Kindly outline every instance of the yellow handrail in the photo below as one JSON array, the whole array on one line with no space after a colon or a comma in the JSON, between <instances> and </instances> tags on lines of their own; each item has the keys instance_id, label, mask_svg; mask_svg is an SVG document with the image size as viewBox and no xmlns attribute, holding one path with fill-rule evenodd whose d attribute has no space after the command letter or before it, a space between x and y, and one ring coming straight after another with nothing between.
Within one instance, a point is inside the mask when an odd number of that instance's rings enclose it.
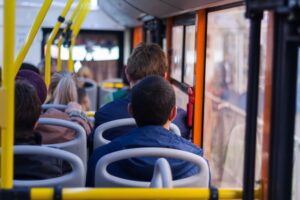
<instances>
[{"instance_id":1,"label":"yellow handrail","mask_svg":"<svg viewBox=\"0 0 300 200\"><path fill-rule=\"evenodd\" d=\"M47 87L48 87L50 83L51 69L51 46L58 32L62 22L59 20L58 20L55 25L50 35L46 45L46 54L45 71L45 80ZM65 18L66 15L69 10L70 9L73 2L73 0L68 0L68 1L62 12L60 16L61 18Z\"/></svg>"},{"instance_id":2,"label":"yellow handrail","mask_svg":"<svg viewBox=\"0 0 300 200\"><path fill-rule=\"evenodd\" d=\"M57 67L57 71L61 71L62 70L61 55L61 46L63 42L63 36L61 35L58 42L58 50ZM71 18L70 18L68 23L73 23L74 18L78 15L80 9L83 4L84 0L80 0L75 9L73 13L72 14ZM68 25L64 28L63 33L66 33L69 25Z\"/></svg>"},{"instance_id":3,"label":"yellow handrail","mask_svg":"<svg viewBox=\"0 0 300 200\"><path fill-rule=\"evenodd\" d=\"M67 188L62 191L63 200L91 200L95 199L102 200L149 200L155 199L166 200L172 199L175 200L185 200L206 199L210 199L210 190L206 188L188 188L166 189L157 189L135 188L95 188L91 189L81 188L71 189L73 188ZM31 188L31 199L48 200L53 199L54 191L52 188ZM241 199L243 195L242 189L231 189L219 188L219 199ZM255 198L261 199L261 190L257 189L255 192Z\"/></svg>"},{"instance_id":4,"label":"yellow handrail","mask_svg":"<svg viewBox=\"0 0 300 200\"><path fill-rule=\"evenodd\" d=\"M86 0L83 4L83 5L80 10L79 14L77 15L75 20L71 27L72 33L71 46L70 44L69 51L69 55L68 70L69 72L73 72L74 70L74 65L72 53L72 49L73 47L76 43L76 38L79 32L81 26L85 19L87 15L90 10L90 0Z\"/></svg>"},{"instance_id":5,"label":"yellow handrail","mask_svg":"<svg viewBox=\"0 0 300 200\"><path fill-rule=\"evenodd\" d=\"M31 47L33 41L44 19L51 5L53 0L44 0L43 6L41 8L32 27L30 32L25 43L19 53L15 61L15 65L14 63L15 69L15 75L16 75L20 68L22 63L26 56L30 47Z\"/></svg>"},{"instance_id":6,"label":"yellow handrail","mask_svg":"<svg viewBox=\"0 0 300 200\"><path fill-rule=\"evenodd\" d=\"M88 117L94 117L95 115L95 111L89 111L85 112Z\"/></svg>"},{"instance_id":7,"label":"yellow handrail","mask_svg":"<svg viewBox=\"0 0 300 200\"><path fill-rule=\"evenodd\" d=\"M58 72L62 71L61 55L61 46L63 42L63 36L60 36L58 43L58 52L57 63L57 67L56 71ZM65 33L65 30L62 32Z\"/></svg>"},{"instance_id":8,"label":"yellow handrail","mask_svg":"<svg viewBox=\"0 0 300 200\"><path fill-rule=\"evenodd\" d=\"M15 16L16 4L15 0L4 0L4 17L3 40L4 44L3 49L3 69L1 95L1 104L2 109L1 115L5 115L5 119L1 119L1 144L2 148L1 165L1 189L8 189L12 188L13 184L13 154L14 132L14 79L15 75L14 64L14 51L15 29Z\"/></svg>"}]
</instances>

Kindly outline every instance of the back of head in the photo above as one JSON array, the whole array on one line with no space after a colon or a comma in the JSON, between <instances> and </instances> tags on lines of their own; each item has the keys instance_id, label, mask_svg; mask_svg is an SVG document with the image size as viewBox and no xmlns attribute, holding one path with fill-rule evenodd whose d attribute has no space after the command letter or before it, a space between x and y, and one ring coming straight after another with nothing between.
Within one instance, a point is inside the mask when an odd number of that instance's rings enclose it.
<instances>
[{"instance_id":1,"label":"back of head","mask_svg":"<svg viewBox=\"0 0 300 200\"><path fill-rule=\"evenodd\" d=\"M90 109L90 100L87 94L85 89L83 88L79 88L77 89L78 99L78 103L83 107L81 108L85 111L89 111Z\"/></svg>"},{"instance_id":2,"label":"back of head","mask_svg":"<svg viewBox=\"0 0 300 200\"><path fill-rule=\"evenodd\" d=\"M77 72L78 77L82 77L86 79L90 79L93 80L93 73L89 67L87 66L83 66L83 67L79 69L78 74Z\"/></svg>"},{"instance_id":3,"label":"back of head","mask_svg":"<svg viewBox=\"0 0 300 200\"><path fill-rule=\"evenodd\" d=\"M44 81L39 74L38 74L31 70L21 69L17 74L16 76L16 80L24 80L31 84L35 88L41 103L44 103L46 99L47 95L47 90L46 85Z\"/></svg>"},{"instance_id":4,"label":"back of head","mask_svg":"<svg viewBox=\"0 0 300 200\"><path fill-rule=\"evenodd\" d=\"M149 76L139 82L136 86L133 87L132 92L132 98L131 103L133 116L135 119L138 126L155 125L164 125L168 120L173 107L175 106L175 94L173 89L170 83L161 77L157 76Z\"/></svg>"},{"instance_id":5,"label":"back of head","mask_svg":"<svg viewBox=\"0 0 300 200\"><path fill-rule=\"evenodd\" d=\"M67 104L71 101L77 101L77 97L76 84L71 74L65 71L63 71L58 73L54 73L51 78L51 82L49 86L48 93L49 96L48 103Z\"/></svg>"},{"instance_id":6,"label":"back of head","mask_svg":"<svg viewBox=\"0 0 300 200\"><path fill-rule=\"evenodd\" d=\"M149 75L153 75L164 76L167 70L166 57L163 51L159 45L155 44L146 44L142 43L142 44L135 48L132 53L128 59L126 71L129 81L133 81L135 82Z\"/></svg>"},{"instance_id":7,"label":"back of head","mask_svg":"<svg viewBox=\"0 0 300 200\"><path fill-rule=\"evenodd\" d=\"M70 76L65 76L67 77L62 77L55 89L53 95L53 103L58 104L67 104L70 102L79 100L78 99L76 84L72 77Z\"/></svg>"},{"instance_id":8,"label":"back of head","mask_svg":"<svg viewBox=\"0 0 300 200\"><path fill-rule=\"evenodd\" d=\"M20 70L29 70L34 72L40 75L40 73L39 69L35 66L29 63L24 63L26 62L22 63Z\"/></svg>"},{"instance_id":9,"label":"back of head","mask_svg":"<svg viewBox=\"0 0 300 200\"><path fill-rule=\"evenodd\" d=\"M41 103L35 89L31 84L24 80L16 80L15 85L15 128L18 132L18 130L23 131L32 131L41 113Z\"/></svg>"}]
</instances>

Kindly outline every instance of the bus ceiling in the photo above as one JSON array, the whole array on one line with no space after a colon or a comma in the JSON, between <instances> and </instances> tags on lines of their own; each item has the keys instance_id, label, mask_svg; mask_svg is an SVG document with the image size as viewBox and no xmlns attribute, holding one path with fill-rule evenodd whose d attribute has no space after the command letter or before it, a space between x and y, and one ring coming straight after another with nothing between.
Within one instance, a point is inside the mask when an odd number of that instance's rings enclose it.
<instances>
[{"instance_id":1,"label":"bus ceiling","mask_svg":"<svg viewBox=\"0 0 300 200\"><path fill-rule=\"evenodd\" d=\"M146 21L154 17L161 18L182 14L188 12L194 11L205 7L216 6L226 3L240 2L236 0L219 1L221 0L167 0L113 0L101 0L99 2L100 6L103 11L117 22L122 25L128 27L132 27L142 25L143 21Z\"/></svg>"}]
</instances>

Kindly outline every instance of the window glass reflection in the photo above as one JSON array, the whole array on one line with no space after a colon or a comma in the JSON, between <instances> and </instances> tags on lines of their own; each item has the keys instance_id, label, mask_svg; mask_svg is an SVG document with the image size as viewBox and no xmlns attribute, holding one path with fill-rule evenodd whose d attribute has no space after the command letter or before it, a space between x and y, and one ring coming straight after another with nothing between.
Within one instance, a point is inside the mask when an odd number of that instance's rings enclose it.
<instances>
[{"instance_id":1,"label":"window glass reflection","mask_svg":"<svg viewBox=\"0 0 300 200\"><path fill-rule=\"evenodd\" d=\"M248 67L249 23L244 16L245 8L241 6L223 10L208 13L207 24L207 41L205 75L204 123L204 149L206 156L209 160L212 173L212 183L219 187L242 187L243 178L244 143L245 127L246 104ZM261 116L263 112L263 100L264 92L260 86L259 95L259 114L257 132L256 180L260 180L262 136L262 128L263 122ZM261 45L261 50L264 54L266 44L265 37L263 35ZM264 67L262 67L260 81L260 85L264 85ZM266 17L262 24L262 35L266 34ZM262 59L261 65L265 66L265 59Z\"/></svg>"},{"instance_id":2,"label":"window glass reflection","mask_svg":"<svg viewBox=\"0 0 300 200\"><path fill-rule=\"evenodd\" d=\"M298 68L297 83L296 108L295 129L295 133L294 140L295 138L294 153L294 161L293 180L293 199L295 200L300 199L300 189L299 191L300 185L300 139L300 47L298 50Z\"/></svg>"},{"instance_id":3,"label":"window glass reflection","mask_svg":"<svg viewBox=\"0 0 300 200\"><path fill-rule=\"evenodd\" d=\"M171 77L180 82L181 82L182 70L182 58L183 40L183 35L184 27L182 26L176 26L172 28L172 50L171 69Z\"/></svg>"},{"instance_id":4,"label":"window glass reflection","mask_svg":"<svg viewBox=\"0 0 300 200\"><path fill-rule=\"evenodd\" d=\"M185 52L184 71L184 83L185 83L192 86L193 84L194 86L194 75L195 57L195 25L190 25L192 26L186 26L185 31L186 29L185 36Z\"/></svg>"}]
</instances>

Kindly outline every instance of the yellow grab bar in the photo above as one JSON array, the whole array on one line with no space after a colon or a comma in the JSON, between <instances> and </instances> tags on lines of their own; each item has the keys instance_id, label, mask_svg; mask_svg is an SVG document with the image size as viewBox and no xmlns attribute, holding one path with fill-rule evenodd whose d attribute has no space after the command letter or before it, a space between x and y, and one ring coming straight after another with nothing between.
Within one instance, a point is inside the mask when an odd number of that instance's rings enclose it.
<instances>
[{"instance_id":1,"label":"yellow grab bar","mask_svg":"<svg viewBox=\"0 0 300 200\"><path fill-rule=\"evenodd\" d=\"M71 22L73 22L73 21L78 14L80 10L80 9L84 2L84 0L80 0L78 3L78 4L75 9L70 19Z\"/></svg>"},{"instance_id":2,"label":"yellow grab bar","mask_svg":"<svg viewBox=\"0 0 300 200\"><path fill-rule=\"evenodd\" d=\"M124 87L124 84L122 83L103 83L101 86L101 87L106 88L115 88L120 89Z\"/></svg>"},{"instance_id":3,"label":"yellow grab bar","mask_svg":"<svg viewBox=\"0 0 300 200\"><path fill-rule=\"evenodd\" d=\"M14 60L14 51L15 29L15 16L16 4L15 0L4 0L4 15L3 40L4 44L3 49L3 72L2 79L3 81L1 91L1 100L4 101L0 106L3 107L4 113L0 113L6 117L1 120L1 144L2 148L1 165L1 189L8 189L12 188L13 184L13 154L14 132L14 79L15 75Z\"/></svg>"},{"instance_id":4,"label":"yellow grab bar","mask_svg":"<svg viewBox=\"0 0 300 200\"><path fill-rule=\"evenodd\" d=\"M32 27L30 32L25 43L19 53L17 57L14 65L15 69L15 75L16 75L20 68L22 63L24 60L28 52L29 48L30 48L35 37L46 15L51 5L53 0L44 0L43 6L41 8Z\"/></svg>"},{"instance_id":5,"label":"yellow grab bar","mask_svg":"<svg viewBox=\"0 0 300 200\"><path fill-rule=\"evenodd\" d=\"M185 188L167 189L133 188L81 188L71 189L73 188L66 188L68 189L63 189L62 194L63 200L91 200L95 199L102 200L150 200L154 199L167 200L171 199L176 200L185 200L206 199L210 199L210 190L206 188ZM31 188L31 199L48 200L53 199L54 194L54 190L51 188ZM231 189L219 188L219 199L241 199L243 195L242 189ZM255 191L255 198L261 198L260 192L261 194L260 188Z\"/></svg>"},{"instance_id":6,"label":"yellow grab bar","mask_svg":"<svg viewBox=\"0 0 300 200\"><path fill-rule=\"evenodd\" d=\"M86 0L86 2L87 3L83 4L83 9L82 11L78 16L72 27L71 26L73 36L76 37L78 34L80 30L81 26L90 10L90 0Z\"/></svg>"},{"instance_id":7,"label":"yellow grab bar","mask_svg":"<svg viewBox=\"0 0 300 200\"><path fill-rule=\"evenodd\" d=\"M62 70L61 55L61 46L63 42L63 38L61 35L58 42L58 50L57 65L57 70L56 68L57 72L63 71Z\"/></svg>"},{"instance_id":8,"label":"yellow grab bar","mask_svg":"<svg viewBox=\"0 0 300 200\"><path fill-rule=\"evenodd\" d=\"M88 117L94 117L95 113L95 111L89 111L85 112Z\"/></svg>"},{"instance_id":9,"label":"yellow grab bar","mask_svg":"<svg viewBox=\"0 0 300 200\"><path fill-rule=\"evenodd\" d=\"M86 0L83 4L78 15L77 15L75 20L71 27L72 33L71 45L69 48L69 55L68 70L69 72L73 72L74 70L74 65L72 53L73 46L76 44L76 38L79 32L81 26L85 19L87 15L90 10L90 0Z\"/></svg>"},{"instance_id":10,"label":"yellow grab bar","mask_svg":"<svg viewBox=\"0 0 300 200\"><path fill-rule=\"evenodd\" d=\"M62 70L61 57L61 48L63 41L63 36L60 36L58 43L58 50L57 67L57 71L61 71ZM73 13L72 14L71 18L70 18L68 23L73 23L73 21L76 16L79 12L80 9L83 4L84 0L80 0L75 9ZM66 33L69 26L68 24L64 29L63 32L64 33Z\"/></svg>"},{"instance_id":11,"label":"yellow grab bar","mask_svg":"<svg viewBox=\"0 0 300 200\"><path fill-rule=\"evenodd\" d=\"M47 87L48 87L50 83L51 69L51 46L58 32L62 22L64 21L62 20L58 20L55 25L50 35L46 45L46 55L45 72L45 80ZM67 13L71 7L73 0L68 0L68 1L61 14L59 17L59 19L64 19Z\"/></svg>"}]
</instances>

